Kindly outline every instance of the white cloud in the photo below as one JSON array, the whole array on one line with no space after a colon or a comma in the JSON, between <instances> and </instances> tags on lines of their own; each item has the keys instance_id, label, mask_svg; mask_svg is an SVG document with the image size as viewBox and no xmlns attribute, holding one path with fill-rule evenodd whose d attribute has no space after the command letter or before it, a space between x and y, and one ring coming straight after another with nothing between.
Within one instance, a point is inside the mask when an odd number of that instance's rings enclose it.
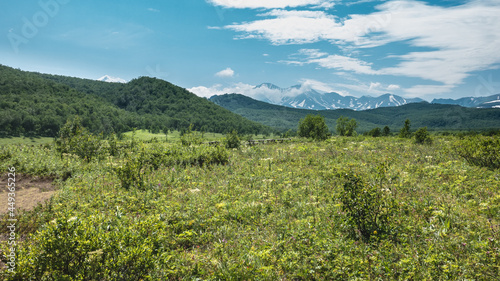
<instances>
[{"instance_id":1,"label":"white cloud","mask_svg":"<svg viewBox=\"0 0 500 281\"><path fill-rule=\"evenodd\" d=\"M269 9L276 8L299 7L304 6L313 6L319 8L330 8L334 6L335 1L329 0L208 0L208 2L212 4L217 6L221 6L225 8L250 8L254 9L263 8Z\"/></svg>"},{"instance_id":2,"label":"white cloud","mask_svg":"<svg viewBox=\"0 0 500 281\"><path fill-rule=\"evenodd\" d=\"M233 93L241 94L251 96L250 94L255 86L247 84L241 83L237 83L225 88L222 84L216 84L210 87L201 86L190 88L187 90L201 97L210 97L216 95L232 94Z\"/></svg>"},{"instance_id":3,"label":"white cloud","mask_svg":"<svg viewBox=\"0 0 500 281\"><path fill-rule=\"evenodd\" d=\"M291 60L286 63L295 64L317 63L321 67L354 72L361 74L375 74L413 77L440 83L442 85L434 86L419 85L407 91L422 90L427 93L448 91L459 85L474 72L500 68L500 53L497 48L500 44L500 0L471 0L465 4L448 7L444 7L411 0L389 1L377 7L378 11L370 14L354 15L342 19L322 11L299 11L276 9L260 15L263 19L225 26L225 28L241 33L238 38L256 38L265 39L276 45L287 44L301 44L327 41L340 47L361 50L396 42L421 49L392 57L398 60L392 65L379 65L375 71L372 63L352 57L323 53L318 50L310 50L310 54L303 53L307 60ZM266 8L284 8L275 1L265 1L269 5L261 4ZM314 5L313 1L282 1L292 3L286 7L295 7L306 2ZM242 5L243 1L213 0L218 3L231 2L235 6Z\"/></svg>"},{"instance_id":4,"label":"white cloud","mask_svg":"<svg viewBox=\"0 0 500 281\"><path fill-rule=\"evenodd\" d=\"M216 73L215 76L223 78L230 78L234 76L235 72L231 68L227 68L221 71Z\"/></svg>"},{"instance_id":5,"label":"white cloud","mask_svg":"<svg viewBox=\"0 0 500 281\"><path fill-rule=\"evenodd\" d=\"M316 49L301 49L298 55L302 55L306 57L301 59L297 61L285 61L285 63L294 64L317 64L324 68L335 69L342 71L352 71L361 74L377 74L377 72L371 68L372 64L355 58L345 56L335 55L329 55Z\"/></svg>"},{"instance_id":6,"label":"white cloud","mask_svg":"<svg viewBox=\"0 0 500 281\"><path fill-rule=\"evenodd\" d=\"M160 10L152 8L148 8L148 11L153 12L160 12Z\"/></svg>"},{"instance_id":7,"label":"white cloud","mask_svg":"<svg viewBox=\"0 0 500 281\"><path fill-rule=\"evenodd\" d=\"M391 91L398 90L401 88L399 85L392 84L388 86L387 89L387 90Z\"/></svg>"},{"instance_id":8,"label":"white cloud","mask_svg":"<svg viewBox=\"0 0 500 281\"><path fill-rule=\"evenodd\" d=\"M370 84L369 91L375 90L381 87L381 83L377 82L375 83L371 82Z\"/></svg>"},{"instance_id":9,"label":"white cloud","mask_svg":"<svg viewBox=\"0 0 500 281\"><path fill-rule=\"evenodd\" d=\"M334 17L329 15L322 11L296 11L274 10L268 13L262 14L260 16L272 17L276 18L265 19L241 24L236 24L225 26L226 29L230 29L244 33L237 38L241 39L262 38L269 40L275 45L290 44L297 44L312 43L327 39L325 36L333 30L338 29L340 24L336 22Z\"/></svg>"},{"instance_id":10,"label":"white cloud","mask_svg":"<svg viewBox=\"0 0 500 281\"><path fill-rule=\"evenodd\" d=\"M327 93L332 92L336 92L336 90L332 85L319 81L312 79L301 79L300 82L302 87L300 88L310 90L308 89L313 89L320 92L324 92Z\"/></svg>"}]
</instances>

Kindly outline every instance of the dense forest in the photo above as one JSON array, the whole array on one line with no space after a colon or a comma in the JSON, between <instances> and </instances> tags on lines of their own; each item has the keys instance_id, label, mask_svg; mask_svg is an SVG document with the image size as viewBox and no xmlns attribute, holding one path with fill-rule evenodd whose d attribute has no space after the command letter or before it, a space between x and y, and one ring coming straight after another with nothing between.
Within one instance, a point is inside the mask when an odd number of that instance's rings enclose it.
<instances>
[{"instance_id":1,"label":"dense forest","mask_svg":"<svg viewBox=\"0 0 500 281\"><path fill-rule=\"evenodd\" d=\"M393 131L402 127L406 119L411 119L413 127L427 127L431 130L479 130L498 129L500 122L500 109L489 109L467 108L455 105L431 104L425 102L409 104L397 107L387 107L362 111L356 111L347 109L327 110L320 111L290 108L261 102L239 94L228 94L220 96L214 96L209 100L231 111L249 119L281 130L296 129L298 122L308 114L319 114L323 116L329 128L335 128L336 120L342 116L356 119L359 123L358 132L365 132L377 127L389 126Z\"/></svg>"},{"instance_id":2,"label":"dense forest","mask_svg":"<svg viewBox=\"0 0 500 281\"><path fill-rule=\"evenodd\" d=\"M168 82L154 78L142 77L125 84L103 82L77 78L27 72L0 65L0 136L55 136L67 119L73 116L79 116L84 126L94 133L119 133L132 130L133 128L148 129L154 132L169 130L183 130L192 124L194 130L223 133L233 130L243 133L271 132L270 128L248 120Z\"/></svg>"}]
</instances>

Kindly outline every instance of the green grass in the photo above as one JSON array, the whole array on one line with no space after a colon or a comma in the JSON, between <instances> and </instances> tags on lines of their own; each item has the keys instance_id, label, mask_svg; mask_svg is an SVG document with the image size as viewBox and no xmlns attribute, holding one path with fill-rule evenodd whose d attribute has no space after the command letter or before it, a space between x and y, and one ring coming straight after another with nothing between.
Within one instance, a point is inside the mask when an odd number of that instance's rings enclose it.
<instances>
[{"instance_id":1,"label":"green grass","mask_svg":"<svg viewBox=\"0 0 500 281\"><path fill-rule=\"evenodd\" d=\"M154 169L147 165L137 167L144 182L139 188L123 186L115 170L133 159L134 164L157 160L166 155L172 159L180 148L177 143L138 143L135 148L124 142L119 155L102 157L89 163L70 155L58 156L53 149L32 147L9 146L0 151L3 161L0 166L5 172L10 165L31 174L73 175L60 184L60 191L52 201L34 211L18 215L19 234L31 234L18 250L18 271L15 276L4 274L5 280L38 280L43 276L48 280L141 280L437 280L495 280L500 268L500 190L500 171L471 165L455 153L455 143L462 143L457 137L434 137L434 145L415 145L412 140L393 137L377 138L359 136L354 138L335 137L323 142L309 142L298 139L290 143L261 145L226 151L229 155L229 163L224 165L172 162L165 162ZM380 214L390 214L378 223L385 224L368 239L361 239L350 218L356 214L346 212L341 199L345 198L349 181L347 173L355 174L363 183L355 183L367 190L382 203L392 201L391 212L380 210ZM182 148L183 153L191 152L201 159L212 150L202 145ZM372 204L369 212L377 212L377 206Z\"/></svg>"},{"instance_id":2,"label":"green grass","mask_svg":"<svg viewBox=\"0 0 500 281\"><path fill-rule=\"evenodd\" d=\"M125 138L131 140L133 135L136 140L145 141L149 141L155 138L161 141L168 140L168 142L176 142L180 141L181 136L180 135L180 131L169 131L166 139L165 134L161 133L155 134L147 130L136 130L135 132L131 131L124 133ZM225 135L218 133L203 133L203 137L204 141L220 141ZM261 134L256 135L252 135L252 139L259 140L257 139L279 138L279 136L272 134L266 136Z\"/></svg>"},{"instance_id":3,"label":"green grass","mask_svg":"<svg viewBox=\"0 0 500 281\"><path fill-rule=\"evenodd\" d=\"M35 145L51 143L53 142L54 138L40 137L33 138L19 137L13 137L9 138L0 138L0 145L21 144L30 144Z\"/></svg>"}]
</instances>

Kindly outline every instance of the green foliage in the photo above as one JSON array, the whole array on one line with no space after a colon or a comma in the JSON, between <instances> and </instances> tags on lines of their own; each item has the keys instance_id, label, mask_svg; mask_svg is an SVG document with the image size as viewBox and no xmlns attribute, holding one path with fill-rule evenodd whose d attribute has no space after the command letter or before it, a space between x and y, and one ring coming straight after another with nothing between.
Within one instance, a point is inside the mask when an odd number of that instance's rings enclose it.
<instances>
[{"instance_id":1,"label":"green foliage","mask_svg":"<svg viewBox=\"0 0 500 281\"><path fill-rule=\"evenodd\" d=\"M353 136L357 133L355 131L358 126L358 122L354 119L350 119L347 117L342 116L337 119L336 130L338 135L343 136Z\"/></svg>"},{"instance_id":2,"label":"green foliage","mask_svg":"<svg viewBox=\"0 0 500 281\"><path fill-rule=\"evenodd\" d=\"M373 137L380 137L382 135L382 131L379 127L375 128L371 130L366 134Z\"/></svg>"},{"instance_id":3,"label":"green foliage","mask_svg":"<svg viewBox=\"0 0 500 281\"><path fill-rule=\"evenodd\" d=\"M389 127L387 126L386 125L383 129L382 134L382 136L390 136L390 134L391 132Z\"/></svg>"},{"instance_id":4,"label":"green foliage","mask_svg":"<svg viewBox=\"0 0 500 281\"><path fill-rule=\"evenodd\" d=\"M87 161L90 161L94 158L105 152L105 151L102 147L102 138L93 135L83 128L79 117L75 117L75 118L68 120L64 126L61 129L59 133L59 137L55 142L57 151L62 154L74 154ZM112 147L112 152L116 153L116 147Z\"/></svg>"},{"instance_id":5,"label":"green foliage","mask_svg":"<svg viewBox=\"0 0 500 281\"><path fill-rule=\"evenodd\" d=\"M204 139L202 134L200 132L194 131L193 130L193 124L191 124L187 130L181 133L181 142L183 146L199 145L199 144L203 143Z\"/></svg>"},{"instance_id":6,"label":"green foliage","mask_svg":"<svg viewBox=\"0 0 500 281\"><path fill-rule=\"evenodd\" d=\"M241 144L241 141L238 135L237 131L233 130L232 132L227 134L223 141L225 147L229 149L236 149L240 148Z\"/></svg>"},{"instance_id":7,"label":"green foliage","mask_svg":"<svg viewBox=\"0 0 500 281\"><path fill-rule=\"evenodd\" d=\"M411 123L409 119L407 119L406 118L405 123L403 128L401 128L399 135L400 138L411 138L412 135L411 130Z\"/></svg>"},{"instance_id":8,"label":"green foliage","mask_svg":"<svg viewBox=\"0 0 500 281\"><path fill-rule=\"evenodd\" d=\"M475 136L473 137L468 137L462 140L455 142L454 146L454 150L470 164L491 169L500 169L500 137L497 136L493 137Z\"/></svg>"},{"instance_id":9,"label":"green foliage","mask_svg":"<svg viewBox=\"0 0 500 281\"><path fill-rule=\"evenodd\" d=\"M329 130L326 124L323 116L318 115L314 116L312 115L308 115L299 122L298 129L298 134L300 137L311 138L315 140L321 141L327 139L329 135Z\"/></svg>"},{"instance_id":10,"label":"green foliage","mask_svg":"<svg viewBox=\"0 0 500 281\"><path fill-rule=\"evenodd\" d=\"M321 114L329 128L335 128L337 119L341 116L356 119L359 124L358 131L368 131L376 127L400 128L406 119L410 119L415 128L427 126L429 130L435 131L440 130L468 130L472 127L476 130L487 130L493 128L497 129L500 122L500 109L468 108L453 105L422 103L413 103L395 107L381 107L369 110L354 111L347 109L325 110L320 111L294 108L269 104L238 94L228 94L211 97L211 101L246 118L283 131L297 129L297 123L308 114Z\"/></svg>"},{"instance_id":11,"label":"green foliage","mask_svg":"<svg viewBox=\"0 0 500 281\"><path fill-rule=\"evenodd\" d=\"M390 195L390 190L384 189L379 185L365 182L362 177L349 171L341 174L343 181L343 189L340 194L340 200L342 203L342 211L346 214L345 223L351 235L357 236L365 241L369 241L371 237L384 237L391 233L393 229L393 219L397 210L393 199Z\"/></svg>"},{"instance_id":12,"label":"green foliage","mask_svg":"<svg viewBox=\"0 0 500 281\"><path fill-rule=\"evenodd\" d=\"M136 187L140 189L144 189L144 181L143 177L145 170L143 169L147 169L144 157L138 157L130 153L127 158L125 158L121 164L113 168L113 169L120 181L123 188L128 189L132 187Z\"/></svg>"},{"instance_id":13,"label":"green foliage","mask_svg":"<svg viewBox=\"0 0 500 281\"><path fill-rule=\"evenodd\" d=\"M321 280L452 280L458 277L465 280L496 280L500 266L500 242L498 235L500 204L500 178L496 170L469 165L457 156L453 144L463 145L469 140L451 136L433 136L433 146L424 146L392 137L331 138L323 142L291 142L241 147L237 150L227 150L224 146L212 147L204 144L188 147L175 143L144 141L117 141L117 156L99 157L89 162L71 154L60 155L53 145L11 145L0 147L0 171L15 166L17 172L38 177L58 178L56 184L59 189L52 200L30 211L21 211L17 216L16 232L23 238L16 246L16 274L0 271L0 280ZM123 188L121 179L113 170L129 161L137 161L142 189L132 180L129 188ZM0 228L7 229L8 215L1 215ZM490 138L474 136L468 146ZM60 177L66 170L75 175L64 180ZM9 252L7 243L0 243L2 253ZM344 171L336 176L333 171Z\"/></svg>"},{"instance_id":14,"label":"green foliage","mask_svg":"<svg viewBox=\"0 0 500 281\"><path fill-rule=\"evenodd\" d=\"M433 141L428 131L427 132L427 127L422 127L424 128L419 128L415 133L414 135L416 144L432 144Z\"/></svg>"},{"instance_id":15,"label":"green foliage","mask_svg":"<svg viewBox=\"0 0 500 281\"><path fill-rule=\"evenodd\" d=\"M137 223L127 226L128 221L120 219L119 208L116 209L117 215L112 219L107 219L95 211L91 216L80 218L75 216L71 217L65 216L55 219L42 228L31 246L32 252L22 251L12 280L140 280L146 277L154 267L157 256L152 249L153 243L161 242L161 237L147 235L148 231L155 227L151 222Z\"/></svg>"},{"instance_id":16,"label":"green foliage","mask_svg":"<svg viewBox=\"0 0 500 281\"><path fill-rule=\"evenodd\" d=\"M95 135L101 133L105 135L129 131L133 128L146 129L152 132L159 132L166 127L173 130L179 130L193 124L195 129L226 134L228 128L233 128L242 133L258 133L271 129L249 120L220 107L181 88L159 79L143 77L125 84L112 83L60 76L26 72L0 65L0 137L19 136L33 137L38 136L55 137L65 121L75 115L79 115L83 126Z\"/></svg>"}]
</instances>

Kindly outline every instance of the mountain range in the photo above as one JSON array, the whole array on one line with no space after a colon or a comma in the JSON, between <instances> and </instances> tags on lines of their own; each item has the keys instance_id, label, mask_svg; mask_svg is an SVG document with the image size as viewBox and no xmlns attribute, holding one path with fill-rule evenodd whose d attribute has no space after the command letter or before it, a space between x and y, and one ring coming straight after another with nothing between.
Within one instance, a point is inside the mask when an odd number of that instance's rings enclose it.
<instances>
[{"instance_id":1,"label":"mountain range","mask_svg":"<svg viewBox=\"0 0 500 281\"><path fill-rule=\"evenodd\" d=\"M318 91L312 88L299 85L293 86L289 88L282 88L270 83L264 83L254 88L256 92L261 94L256 94L256 99L261 101L293 108L309 109L314 110L339 109L350 109L358 111L361 110L373 109L381 107L389 107L405 105L405 104L422 102L423 100L419 98L407 99L396 95L388 94L382 95L378 97L364 96L359 98L352 96L346 96L333 92L326 93ZM272 97L267 93L273 93Z\"/></svg>"},{"instance_id":2,"label":"mountain range","mask_svg":"<svg viewBox=\"0 0 500 281\"><path fill-rule=\"evenodd\" d=\"M444 104L459 105L464 107L483 108L500 108L500 94L496 94L498 95L494 95L486 97L466 97L454 100L452 99L434 99L431 103L440 104Z\"/></svg>"},{"instance_id":3,"label":"mountain range","mask_svg":"<svg viewBox=\"0 0 500 281\"><path fill-rule=\"evenodd\" d=\"M357 97L346 95L342 95L335 92L324 92L305 85L297 85L287 88L283 88L271 83L263 83L253 88L249 96L257 100L271 104L293 108L315 110L342 109L350 109L358 111L373 109L384 107L395 107L413 103L420 103L425 101L420 98L406 98L396 95L388 93L377 97L367 96ZM451 99L435 99L430 103L437 104L459 105L464 107L487 108L500 108L500 94L487 97L468 97L455 100Z\"/></svg>"},{"instance_id":4,"label":"mountain range","mask_svg":"<svg viewBox=\"0 0 500 281\"><path fill-rule=\"evenodd\" d=\"M209 98L214 103L242 116L249 119L281 130L296 129L299 120L310 114L323 116L329 128L334 130L338 117L343 116L356 119L359 123L358 132L365 132L377 127L389 126L394 131L402 127L406 119L411 119L412 128L427 127L431 130L485 130L499 128L500 120L500 109L492 108L485 109L475 108L469 108L457 105L447 104L434 104L423 101L419 103L410 103L395 107L380 107L375 109L361 110L357 111L349 109L323 110L315 110L294 108L267 103L239 94L226 94Z\"/></svg>"}]
</instances>

